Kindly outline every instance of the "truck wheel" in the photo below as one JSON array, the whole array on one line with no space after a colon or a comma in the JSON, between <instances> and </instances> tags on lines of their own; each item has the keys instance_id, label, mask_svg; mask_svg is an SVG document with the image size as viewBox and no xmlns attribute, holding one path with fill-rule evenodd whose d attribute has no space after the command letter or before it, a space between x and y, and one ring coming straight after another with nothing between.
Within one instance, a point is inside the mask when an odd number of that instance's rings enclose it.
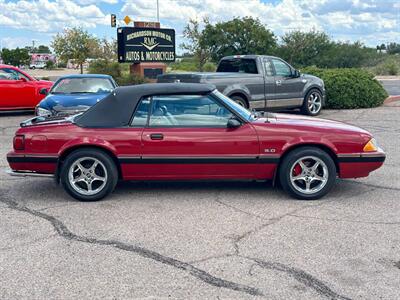
<instances>
[{"instance_id":1,"label":"truck wheel","mask_svg":"<svg viewBox=\"0 0 400 300\"><path fill-rule=\"evenodd\" d=\"M63 164L61 169L60 178L62 185L68 194L81 201L96 201L102 199L113 191L118 181L118 172L114 162L108 155L101 151L96 149L79 149L68 155Z\"/></svg>"},{"instance_id":2,"label":"truck wheel","mask_svg":"<svg viewBox=\"0 0 400 300\"><path fill-rule=\"evenodd\" d=\"M235 95L231 97L230 98L243 107L248 108L248 105L246 100L240 96Z\"/></svg>"},{"instance_id":3,"label":"truck wheel","mask_svg":"<svg viewBox=\"0 0 400 300\"><path fill-rule=\"evenodd\" d=\"M336 167L334 162L330 155L321 149L314 147L303 147L294 150L287 155L282 162L279 168L279 176L280 182L284 190L293 197L304 200L313 200L318 199L326 195L333 186L336 180Z\"/></svg>"},{"instance_id":4,"label":"truck wheel","mask_svg":"<svg viewBox=\"0 0 400 300\"><path fill-rule=\"evenodd\" d=\"M321 93L320 91L316 89L312 89L305 96L301 110L302 113L306 115L316 116L317 115L321 112L322 106L322 102L323 98Z\"/></svg>"}]
</instances>

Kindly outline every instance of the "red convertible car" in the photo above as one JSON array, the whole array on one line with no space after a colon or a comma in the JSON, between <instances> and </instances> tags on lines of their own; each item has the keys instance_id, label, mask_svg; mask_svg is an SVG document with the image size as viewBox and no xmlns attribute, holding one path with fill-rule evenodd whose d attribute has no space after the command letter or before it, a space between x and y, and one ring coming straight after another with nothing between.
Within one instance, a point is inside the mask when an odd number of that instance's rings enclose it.
<instances>
[{"instance_id":1,"label":"red convertible car","mask_svg":"<svg viewBox=\"0 0 400 300\"><path fill-rule=\"evenodd\" d=\"M53 84L51 81L37 80L26 73L13 66L4 65L0 64L0 111L30 110L34 110L36 106L46 95L45 91L49 90Z\"/></svg>"},{"instance_id":2,"label":"red convertible car","mask_svg":"<svg viewBox=\"0 0 400 300\"><path fill-rule=\"evenodd\" d=\"M103 100L82 114L63 119L59 117L36 117L22 123L14 138L14 150L7 154L11 175L54 176L71 196L84 201L99 200L112 192L119 180L201 180L205 179L260 180L277 180L289 194L299 199L318 199L331 189L337 177L344 178L364 177L381 166L385 159L385 155L369 132L354 126L334 121L301 116L250 112L216 90L213 85L181 83L148 84L118 88Z\"/></svg>"}]
</instances>

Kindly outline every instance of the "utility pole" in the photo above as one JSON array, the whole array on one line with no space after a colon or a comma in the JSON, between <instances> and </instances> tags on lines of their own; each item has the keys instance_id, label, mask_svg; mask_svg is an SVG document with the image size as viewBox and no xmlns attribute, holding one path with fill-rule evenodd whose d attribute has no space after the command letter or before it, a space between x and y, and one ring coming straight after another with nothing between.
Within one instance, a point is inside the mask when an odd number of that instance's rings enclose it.
<instances>
[{"instance_id":1,"label":"utility pole","mask_svg":"<svg viewBox=\"0 0 400 300\"><path fill-rule=\"evenodd\" d=\"M159 0L157 0L157 22L159 22Z\"/></svg>"}]
</instances>

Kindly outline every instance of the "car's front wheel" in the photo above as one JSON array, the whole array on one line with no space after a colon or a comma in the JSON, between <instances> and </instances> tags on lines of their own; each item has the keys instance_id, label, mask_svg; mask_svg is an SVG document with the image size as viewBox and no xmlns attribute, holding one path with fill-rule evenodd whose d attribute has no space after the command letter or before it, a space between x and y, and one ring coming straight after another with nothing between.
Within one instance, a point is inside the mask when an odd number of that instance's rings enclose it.
<instances>
[{"instance_id":1,"label":"car's front wheel","mask_svg":"<svg viewBox=\"0 0 400 300\"><path fill-rule=\"evenodd\" d=\"M321 111L322 110L323 98L322 94L319 90L315 89L311 89L307 94L304 99L302 108L301 109L302 113L308 115L314 116L318 115Z\"/></svg>"},{"instance_id":2,"label":"car's front wheel","mask_svg":"<svg viewBox=\"0 0 400 300\"><path fill-rule=\"evenodd\" d=\"M118 172L114 162L107 154L102 151L95 149L79 149L68 155L63 163L60 175L60 180L65 190L73 197L81 201L95 201L103 198L113 191L118 180Z\"/></svg>"},{"instance_id":3,"label":"car's front wheel","mask_svg":"<svg viewBox=\"0 0 400 300\"><path fill-rule=\"evenodd\" d=\"M318 199L327 194L334 184L336 180L336 167L334 161L328 153L318 148L310 147L303 147L294 150L287 155L282 162L279 169L279 176L280 182L284 190L297 199L310 200Z\"/></svg>"}]
</instances>

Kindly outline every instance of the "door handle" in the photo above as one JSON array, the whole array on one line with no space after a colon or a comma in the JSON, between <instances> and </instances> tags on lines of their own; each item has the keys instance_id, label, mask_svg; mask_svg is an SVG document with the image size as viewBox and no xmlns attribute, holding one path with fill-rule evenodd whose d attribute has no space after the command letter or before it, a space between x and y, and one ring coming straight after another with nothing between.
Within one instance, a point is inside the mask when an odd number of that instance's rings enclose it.
<instances>
[{"instance_id":1,"label":"door handle","mask_svg":"<svg viewBox=\"0 0 400 300\"><path fill-rule=\"evenodd\" d=\"M153 140L163 140L164 137L163 134L159 133L153 133L155 134L150 134L150 138Z\"/></svg>"},{"instance_id":2,"label":"door handle","mask_svg":"<svg viewBox=\"0 0 400 300\"><path fill-rule=\"evenodd\" d=\"M282 83L282 81L280 80L276 80L276 85L280 86Z\"/></svg>"}]
</instances>

